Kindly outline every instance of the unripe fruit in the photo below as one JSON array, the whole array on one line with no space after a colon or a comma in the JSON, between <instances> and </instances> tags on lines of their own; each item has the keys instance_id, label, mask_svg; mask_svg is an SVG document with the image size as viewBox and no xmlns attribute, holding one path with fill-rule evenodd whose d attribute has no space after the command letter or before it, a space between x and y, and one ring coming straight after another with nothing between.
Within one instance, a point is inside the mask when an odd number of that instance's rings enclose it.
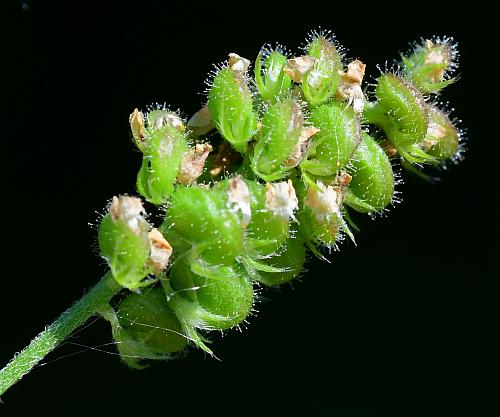
<instances>
[{"instance_id":1,"label":"unripe fruit","mask_svg":"<svg viewBox=\"0 0 500 417\"><path fill-rule=\"evenodd\" d=\"M278 252L278 254L269 259L264 259L262 262L276 268L282 269L282 273L259 271L256 275L256 280L262 284L269 286L277 286L289 282L298 276L302 271L306 256L306 251L303 240L301 239L299 235L292 235L287 239Z\"/></svg>"},{"instance_id":2,"label":"unripe fruit","mask_svg":"<svg viewBox=\"0 0 500 417\"><path fill-rule=\"evenodd\" d=\"M147 351L151 357L162 356L183 350L187 346L187 341L183 334L181 325L177 317L169 306L164 292L162 288L155 288L150 290L145 291L141 294L129 294L120 303L117 313L120 324L127 334L128 340L121 340L121 345L126 344L127 351L131 354L133 350L138 350L143 354Z\"/></svg>"},{"instance_id":3,"label":"unripe fruit","mask_svg":"<svg viewBox=\"0 0 500 417\"><path fill-rule=\"evenodd\" d=\"M150 227L144 216L145 212L140 199L133 197L121 196L114 197L107 214L103 218L99 226L98 235L99 246L101 254L106 260L116 281L125 288L136 289L148 284L148 282L143 280L148 274L148 262L151 248L148 233Z\"/></svg>"},{"instance_id":4,"label":"unripe fruit","mask_svg":"<svg viewBox=\"0 0 500 417\"><path fill-rule=\"evenodd\" d=\"M227 67L218 71L213 80L208 97L208 107L216 127L224 139L226 139L239 153L244 153L247 146L247 142L251 139L255 132L257 127L257 116L253 109L253 102L251 93L248 87L244 72L236 71Z\"/></svg>"},{"instance_id":5,"label":"unripe fruit","mask_svg":"<svg viewBox=\"0 0 500 417\"><path fill-rule=\"evenodd\" d=\"M140 137L137 117L133 118L135 111L131 116L131 125L134 138L139 148L143 153L143 162L137 178L137 189L147 200L155 204L163 204L167 202L174 189L174 185L184 155L188 149L188 145L182 121L176 114L165 110L153 110L147 114L147 125L144 131L144 137L140 142L135 137Z\"/></svg>"},{"instance_id":6,"label":"unripe fruit","mask_svg":"<svg viewBox=\"0 0 500 417\"><path fill-rule=\"evenodd\" d=\"M343 103L331 102L311 110L310 122L320 130L314 135L305 158L300 165L302 170L314 175L323 176L332 176L348 163L361 140L361 133L359 120L351 107Z\"/></svg>"},{"instance_id":7,"label":"unripe fruit","mask_svg":"<svg viewBox=\"0 0 500 417\"><path fill-rule=\"evenodd\" d=\"M338 238L343 225L343 220L341 211L343 194L339 188L331 185L326 185L319 181L314 185L300 191L303 196L303 208L299 211L298 216L300 230L309 241L321 244L330 247L334 246Z\"/></svg>"},{"instance_id":8,"label":"unripe fruit","mask_svg":"<svg viewBox=\"0 0 500 417\"><path fill-rule=\"evenodd\" d=\"M456 69L456 45L451 38L437 38L432 41L428 39L424 42L416 46L411 54L402 57L403 71L404 77L411 81L413 85L425 94L436 93L456 80L449 75Z\"/></svg>"},{"instance_id":9,"label":"unripe fruit","mask_svg":"<svg viewBox=\"0 0 500 417\"><path fill-rule=\"evenodd\" d=\"M160 229L170 242L169 236L173 231L195 246L204 260L214 265L231 265L240 253L243 247L243 230L242 219L237 211L231 209L227 195L217 190L194 186L190 187L179 187L173 195L168 210L166 218Z\"/></svg>"},{"instance_id":10,"label":"unripe fruit","mask_svg":"<svg viewBox=\"0 0 500 417\"><path fill-rule=\"evenodd\" d=\"M426 153L421 146L428 130L428 108L423 95L408 81L389 72L379 77L375 92L378 102L365 105L364 118L365 122L377 125L383 129L388 139L394 146L399 154L410 163L419 163L430 162L435 159Z\"/></svg>"},{"instance_id":11,"label":"unripe fruit","mask_svg":"<svg viewBox=\"0 0 500 417\"><path fill-rule=\"evenodd\" d=\"M302 82L302 90L305 98L309 104L313 107L323 104L336 93L340 78L339 71L342 71L342 61L339 53L333 42L325 37L320 35L311 41L307 48L308 56L314 59L313 65L304 75Z\"/></svg>"},{"instance_id":12,"label":"unripe fruit","mask_svg":"<svg viewBox=\"0 0 500 417\"><path fill-rule=\"evenodd\" d=\"M429 123L426 137L424 142L424 146L428 154L436 158L439 163L454 158L459 150L460 146L460 132L454 125L446 113L445 113L434 106L429 106Z\"/></svg>"},{"instance_id":13,"label":"unripe fruit","mask_svg":"<svg viewBox=\"0 0 500 417\"><path fill-rule=\"evenodd\" d=\"M254 173L259 177L267 181L271 181L280 179L286 176L292 167L287 163L294 149L299 143L299 139L303 129L304 117L301 108L294 98L288 97L269 106L262 119L262 126L257 137L258 140L254 147L251 167Z\"/></svg>"},{"instance_id":14,"label":"unripe fruit","mask_svg":"<svg viewBox=\"0 0 500 417\"><path fill-rule=\"evenodd\" d=\"M242 267L236 264L229 266L212 266L194 259L180 259L174 265L170 274L169 286L166 286L169 303L185 326L191 326L203 329L213 329L224 330L237 325L247 317L253 307L253 286L251 280Z\"/></svg>"},{"instance_id":15,"label":"unripe fruit","mask_svg":"<svg viewBox=\"0 0 500 417\"><path fill-rule=\"evenodd\" d=\"M368 213L379 211L385 208L392 200L394 192L395 179L391 164L385 152L372 137L365 133L363 133L361 142L352 160L352 164L355 170L346 191L344 198L345 203L356 210L361 212Z\"/></svg>"}]
</instances>

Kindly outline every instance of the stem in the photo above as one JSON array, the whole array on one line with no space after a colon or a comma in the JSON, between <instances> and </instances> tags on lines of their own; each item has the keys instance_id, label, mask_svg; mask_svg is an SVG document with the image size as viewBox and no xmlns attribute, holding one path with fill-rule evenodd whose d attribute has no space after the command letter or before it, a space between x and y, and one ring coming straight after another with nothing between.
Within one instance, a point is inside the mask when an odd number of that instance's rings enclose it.
<instances>
[{"instance_id":1,"label":"stem","mask_svg":"<svg viewBox=\"0 0 500 417\"><path fill-rule=\"evenodd\" d=\"M55 322L45 328L26 348L16 355L0 372L0 396L4 393L26 374L48 354L70 335L75 330L83 324L114 296L119 292L122 288L114 279L111 273L109 272L77 302L63 313Z\"/></svg>"}]
</instances>

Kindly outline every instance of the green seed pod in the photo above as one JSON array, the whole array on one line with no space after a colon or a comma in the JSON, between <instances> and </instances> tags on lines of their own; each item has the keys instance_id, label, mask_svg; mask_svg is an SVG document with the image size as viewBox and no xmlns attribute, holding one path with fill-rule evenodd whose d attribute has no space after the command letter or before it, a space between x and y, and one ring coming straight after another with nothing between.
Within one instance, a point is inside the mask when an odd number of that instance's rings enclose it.
<instances>
[{"instance_id":1,"label":"green seed pod","mask_svg":"<svg viewBox=\"0 0 500 417\"><path fill-rule=\"evenodd\" d=\"M252 96L247 84L246 77L243 71L239 71L226 67L218 71L213 80L208 96L208 107L216 127L224 139L230 142L233 147L240 153L245 153L248 141L252 138L257 128L257 116L253 109L253 103Z\"/></svg>"},{"instance_id":2,"label":"green seed pod","mask_svg":"<svg viewBox=\"0 0 500 417\"><path fill-rule=\"evenodd\" d=\"M289 161L294 150L299 144L299 139L303 131L304 117L301 108L294 98L289 97L269 106L262 120L262 126L258 135L258 140L254 147L251 166L254 173L259 177L267 181L271 181L280 179L286 176L293 166Z\"/></svg>"},{"instance_id":3,"label":"green seed pod","mask_svg":"<svg viewBox=\"0 0 500 417\"><path fill-rule=\"evenodd\" d=\"M136 109L130 118L132 133L138 147L143 153L143 162L137 178L137 187L140 194L154 204L163 204L167 202L174 189L174 183L179 172L183 157L188 149L188 145L182 121L176 114L166 110L153 110L146 116L147 126L142 125L144 118Z\"/></svg>"},{"instance_id":4,"label":"green seed pod","mask_svg":"<svg viewBox=\"0 0 500 417\"><path fill-rule=\"evenodd\" d=\"M299 236L294 234L287 239L276 255L269 259L262 260L262 262L274 268L281 269L281 272L273 272L259 271L255 278L259 282L267 286L277 286L289 282L298 276L302 271L306 256L306 251L303 240Z\"/></svg>"},{"instance_id":5,"label":"green seed pod","mask_svg":"<svg viewBox=\"0 0 500 417\"><path fill-rule=\"evenodd\" d=\"M426 136L428 125L428 107L423 96L409 81L390 73L386 73L379 77L375 92L378 100L376 103L368 103L365 107L364 116L366 123L372 123L381 127L400 155L410 163L419 163L430 162L435 159L423 151L421 145Z\"/></svg>"},{"instance_id":6,"label":"green seed pod","mask_svg":"<svg viewBox=\"0 0 500 417\"><path fill-rule=\"evenodd\" d=\"M356 151L352 161L355 170L344 197L344 202L351 207L358 211L365 213L370 213L382 210L391 202L394 194L395 181L391 163L385 152L372 137L363 132L361 143Z\"/></svg>"},{"instance_id":7,"label":"green seed pod","mask_svg":"<svg viewBox=\"0 0 500 417\"><path fill-rule=\"evenodd\" d=\"M429 123L426 137L424 143L424 147L427 153L435 158L440 163L456 157L460 149L460 141L461 133L454 125L446 113L434 106L429 106Z\"/></svg>"},{"instance_id":8,"label":"green seed pod","mask_svg":"<svg viewBox=\"0 0 500 417\"><path fill-rule=\"evenodd\" d=\"M287 62L286 56L282 54L279 49L273 50L266 50L259 52L256 61L254 70L255 82L263 101L274 103L288 91L291 87L292 81L290 77L284 72ZM263 64L262 61L263 54L265 56Z\"/></svg>"},{"instance_id":9,"label":"green seed pod","mask_svg":"<svg viewBox=\"0 0 500 417\"><path fill-rule=\"evenodd\" d=\"M171 271L169 281L163 284L168 297L170 305L174 310L185 328L193 327L203 329L216 330L223 330L236 326L246 318L252 309L254 296L252 282L242 267L235 264L231 266L212 266L189 255L187 258L176 261Z\"/></svg>"},{"instance_id":10,"label":"green seed pod","mask_svg":"<svg viewBox=\"0 0 500 417\"><path fill-rule=\"evenodd\" d=\"M214 265L231 265L240 253L243 247L243 232L245 224L250 213L246 208L244 202L241 203L244 213L240 213L236 203L231 203L229 195L217 190L191 186L187 188L179 187L173 195L168 210L166 218L160 229L164 236L171 242L170 236L173 231L195 246L204 260Z\"/></svg>"},{"instance_id":11,"label":"green seed pod","mask_svg":"<svg viewBox=\"0 0 500 417\"><path fill-rule=\"evenodd\" d=\"M432 40L426 40L414 47L412 53L406 56L402 56L403 71L404 77L412 82L412 84L424 94L436 93L456 80L449 77L456 70L457 66L456 59L458 55L456 45L452 38L443 37Z\"/></svg>"},{"instance_id":12,"label":"green seed pod","mask_svg":"<svg viewBox=\"0 0 500 417\"><path fill-rule=\"evenodd\" d=\"M151 248L148 232L150 227L144 216L145 212L140 199L133 197L121 196L114 197L107 213L103 218L99 226L98 237L100 251L102 256L107 262L116 281L126 288L133 290L149 284L151 282L144 279L149 271L148 264Z\"/></svg>"},{"instance_id":13,"label":"green seed pod","mask_svg":"<svg viewBox=\"0 0 500 417\"><path fill-rule=\"evenodd\" d=\"M155 288L140 294L128 294L121 302L118 308L117 314L120 325L123 330L118 345L120 353L146 359L168 359L171 353L178 352L184 349L187 344L187 340L183 333L179 320L169 306L163 288Z\"/></svg>"},{"instance_id":14,"label":"green seed pod","mask_svg":"<svg viewBox=\"0 0 500 417\"><path fill-rule=\"evenodd\" d=\"M314 107L324 103L335 94L339 83L340 77L339 71L343 69L341 56L332 40L320 34L310 42L307 48L308 56L314 58L314 62L312 66L304 75L302 82L302 90L305 98L310 105Z\"/></svg>"},{"instance_id":15,"label":"green seed pod","mask_svg":"<svg viewBox=\"0 0 500 417\"><path fill-rule=\"evenodd\" d=\"M352 156L361 140L361 132L359 119L356 115L351 107L343 103L331 102L316 108L312 109L310 119L313 125L319 129L318 133L314 135L312 141L305 158L300 165L302 170L314 175L323 176L332 176L349 162Z\"/></svg>"}]
</instances>

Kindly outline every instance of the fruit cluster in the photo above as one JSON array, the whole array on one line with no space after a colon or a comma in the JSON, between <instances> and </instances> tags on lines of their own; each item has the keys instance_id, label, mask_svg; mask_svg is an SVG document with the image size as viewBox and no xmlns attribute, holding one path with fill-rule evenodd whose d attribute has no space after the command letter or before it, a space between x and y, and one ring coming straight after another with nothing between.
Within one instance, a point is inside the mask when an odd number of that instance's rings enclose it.
<instances>
[{"instance_id":1,"label":"fruit cluster","mask_svg":"<svg viewBox=\"0 0 500 417\"><path fill-rule=\"evenodd\" d=\"M122 357L130 366L139 367L142 359L165 359L192 343L210 353L205 336L206 331L229 329L242 323L252 311L256 286L275 286L291 281L303 271L307 248L321 258L321 249L334 247L346 236L354 240L347 210L371 214L381 212L393 201L396 183L391 158L398 156L404 165L418 171L425 164L438 166L457 159L461 148L461 134L445 112L439 109L429 98L454 81L457 53L451 38L425 40L403 57L398 70L381 73L372 91L366 92L361 88L366 66L358 59L347 64L342 49L328 33L311 35L303 54L292 58L279 47L266 47L257 55L252 77L249 61L234 53L210 78L207 104L186 123L177 113L158 107L144 113L136 109L130 116L131 136L144 157L137 179L137 190L149 202L163 207L165 214L162 224L155 228L149 223L140 199L128 196L114 197L99 227L99 245L116 281L131 292L118 303L101 314L109 320Z\"/></svg>"}]
</instances>

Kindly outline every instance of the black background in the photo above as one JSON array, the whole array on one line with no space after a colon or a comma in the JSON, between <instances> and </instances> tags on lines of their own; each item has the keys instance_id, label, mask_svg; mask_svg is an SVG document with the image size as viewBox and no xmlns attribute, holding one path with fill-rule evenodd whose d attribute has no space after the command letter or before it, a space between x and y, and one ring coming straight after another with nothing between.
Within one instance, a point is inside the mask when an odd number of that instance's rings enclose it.
<instances>
[{"instance_id":1,"label":"black background","mask_svg":"<svg viewBox=\"0 0 500 417\"><path fill-rule=\"evenodd\" d=\"M498 222L497 124L490 114L496 88L494 50L486 35L495 31L485 18L489 11L461 10L451 5L441 9L431 5L374 3L367 9L356 3L322 5L315 3L269 5L255 2L216 8L189 3L179 4L136 2L70 2L66 6L30 1L13 3L5 16L11 25L2 46L4 106L2 162L3 166L2 233L4 243L0 295L0 362L6 362L98 279L105 269L95 252L96 232L86 224L94 221L111 196L121 193L133 193L140 157L129 138L128 115L134 107L144 108L152 102L166 102L189 116L202 105L205 74L232 51L253 59L263 43L277 41L296 51L308 31L320 27L333 30L352 58L361 58L368 66L369 75L378 76L376 65L392 60L412 40L438 33L456 37L461 51L461 80L443 93L468 131L466 160L442 175L443 181L432 185L405 175L405 184L399 187L404 201L381 220L359 219L362 229L356 249L349 242L331 256L331 265L312 260L302 281L278 291L266 291L257 315L242 334L236 331L215 340L214 349L221 362L193 350L184 358L136 372L125 368L116 356L90 350L66 358L81 347L65 344L46 358L47 365L37 368L1 398L0 415L80 416L111 415L197 415L214 412L220 415L368 416L459 415L493 416L498 403L497 334L498 269L492 265L497 250ZM112 340L107 324L101 319L70 340L93 348Z\"/></svg>"}]
</instances>

